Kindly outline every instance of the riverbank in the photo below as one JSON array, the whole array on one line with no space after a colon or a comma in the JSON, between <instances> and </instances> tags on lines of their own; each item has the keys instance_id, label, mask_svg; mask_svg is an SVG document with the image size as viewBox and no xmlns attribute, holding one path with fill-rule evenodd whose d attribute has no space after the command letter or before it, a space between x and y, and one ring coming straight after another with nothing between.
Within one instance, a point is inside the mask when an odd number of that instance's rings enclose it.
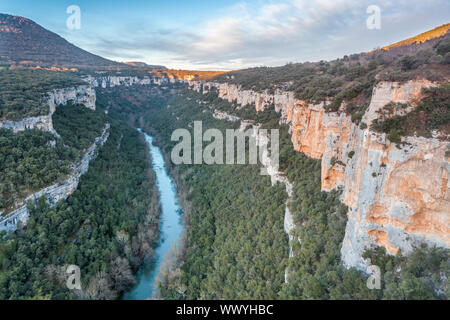
<instances>
[{"instance_id":1,"label":"riverbank","mask_svg":"<svg viewBox=\"0 0 450 320\"><path fill-rule=\"evenodd\" d=\"M139 270L136 275L137 284L130 290L123 295L123 300L143 300L155 298L155 295L158 291L158 277L161 267L165 265L166 261L170 260L171 252L180 247L179 240L184 229L181 221L182 209L178 204L178 200L176 194L176 187L168 173L163 154L160 148L153 144L153 137L144 132L145 138L150 150L153 170L156 174L157 186L159 193L159 202L161 207L160 226L160 240L159 245L155 250L152 259L145 262Z\"/></svg>"}]
</instances>

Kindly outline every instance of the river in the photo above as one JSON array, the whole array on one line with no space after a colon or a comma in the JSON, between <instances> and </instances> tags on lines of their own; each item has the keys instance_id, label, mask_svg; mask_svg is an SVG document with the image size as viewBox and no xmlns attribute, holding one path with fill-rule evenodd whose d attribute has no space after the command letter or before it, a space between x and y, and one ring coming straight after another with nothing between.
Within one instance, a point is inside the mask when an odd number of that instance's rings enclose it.
<instances>
[{"instance_id":1,"label":"river","mask_svg":"<svg viewBox=\"0 0 450 320\"><path fill-rule=\"evenodd\" d=\"M174 247L178 246L178 242L184 229L182 221L182 210L178 203L178 201L175 184L169 175L165 166L164 158L162 152L159 147L152 145L153 137L144 133L146 141L149 145L152 161L153 169L156 174L158 188L160 196L160 203L162 211L160 220L161 240L159 246L156 248L154 258L151 262L145 262L136 275L136 285L129 291L124 294L123 300L144 300L153 298L158 289L158 284L157 277L164 260Z\"/></svg>"}]
</instances>

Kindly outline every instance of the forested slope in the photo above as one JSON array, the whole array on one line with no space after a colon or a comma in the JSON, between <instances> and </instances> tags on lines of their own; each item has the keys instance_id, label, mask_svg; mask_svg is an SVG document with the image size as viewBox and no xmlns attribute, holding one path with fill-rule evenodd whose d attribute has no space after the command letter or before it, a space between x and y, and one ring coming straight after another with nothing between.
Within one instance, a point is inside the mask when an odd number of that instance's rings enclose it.
<instances>
[{"instance_id":1,"label":"forested slope","mask_svg":"<svg viewBox=\"0 0 450 320\"><path fill-rule=\"evenodd\" d=\"M153 247L158 235L159 209L154 175L151 169L147 146L142 136L134 129L109 119L111 123L110 136L86 175L82 177L78 190L65 201L61 201L56 207L50 207L42 199L38 207L31 210L30 218L26 227L2 237L0 248L0 299L26 299L35 297L39 298L64 299L72 298L113 299L120 297L121 292L133 283L133 275L144 258L151 256ZM57 112L56 125L67 125L60 133L70 147L76 149L85 147L89 140L97 134L98 129L105 120L101 114L74 106ZM81 267L82 291L69 291L65 285L65 266L71 264ZM68 122L75 124L70 126Z\"/></svg>"},{"instance_id":2,"label":"forested slope","mask_svg":"<svg viewBox=\"0 0 450 320\"><path fill-rule=\"evenodd\" d=\"M270 108L262 113L252 112L253 108L239 111L232 105L219 99L212 93L205 97L190 91L184 91L177 96L169 99L165 105L152 105L145 118L148 129L157 134L161 145L169 153L173 144L170 140L171 128L189 128L193 120L203 120L204 125L220 128L236 128L240 123L229 123L211 118L211 113L216 109L233 112L248 119L261 122L268 127L279 127L281 131L281 168L287 172L289 180L294 183L294 193L290 208L298 227L296 233L301 241L293 245L294 257L287 261L287 238L280 224L271 222L283 220L285 196L278 199L278 192L284 193L280 184L272 189L263 182L253 166L234 167L201 165L179 170L180 184L191 202L191 213L187 218L189 228L186 251L179 258L179 265L169 271L162 286L163 297L171 299L187 298L192 299L212 298L225 299L255 298L282 299L430 299L443 298L448 295L448 283L440 274L448 274L449 251L444 249L419 249L408 258L388 256L383 249L365 254L382 269L383 277L382 290L369 290L366 284L367 276L354 269L348 270L341 265L340 252L345 230L347 208L339 202L339 192L321 192L320 173L320 161L311 159L293 150L287 128L276 123ZM275 200L268 213L263 205L267 197ZM288 284L284 283L284 270L289 265ZM271 243L262 252L259 248L264 243L263 238ZM262 254L265 268L259 269L258 260ZM265 232L253 234L252 228ZM277 233L276 237L268 232Z\"/></svg>"}]
</instances>

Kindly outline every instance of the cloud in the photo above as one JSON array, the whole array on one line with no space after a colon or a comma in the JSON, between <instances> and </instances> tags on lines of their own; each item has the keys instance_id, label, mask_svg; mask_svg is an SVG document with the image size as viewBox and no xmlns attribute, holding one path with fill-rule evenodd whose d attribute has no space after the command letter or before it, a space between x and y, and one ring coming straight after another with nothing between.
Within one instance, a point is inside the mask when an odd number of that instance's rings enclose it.
<instances>
[{"instance_id":1,"label":"cloud","mask_svg":"<svg viewBox=\"0 0 450 320\"><path fill-rule=\"evenodd\" d=\"M130 27L110 38L96 36L86 45L97 53L118 59L142 59L149 63L163 63L180 67L201 68L233 69L259 65L279 65L291 61L314 61L339 57L343 55L372 49L377 46L397 41L446 22L450 4L447 0L401 0L397 1L381 0L377 1L371 0L281 0L257 5L253 5L243 2L226 9L224 16L203 22L185 29L158 29L154 27L136 30ZM382 11L382 29L377 31L367 29L366 22L368 15L365 11L369 5L378 5Z\"/></svg>"}]
</instances>

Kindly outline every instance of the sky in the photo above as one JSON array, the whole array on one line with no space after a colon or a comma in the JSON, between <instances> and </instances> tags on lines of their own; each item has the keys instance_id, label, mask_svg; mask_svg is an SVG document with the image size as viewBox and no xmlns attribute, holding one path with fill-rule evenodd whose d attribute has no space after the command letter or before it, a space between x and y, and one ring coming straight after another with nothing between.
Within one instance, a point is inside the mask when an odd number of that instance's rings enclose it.
<instances>
[{"instance_id":1,"label":"sky","mask_svg":"<svg viewBox=\"0 0 450 320\"><path fill-rule=\"evenodd\" d=\"M349 54L367 51L405 39L450 22L450 0L207 0L56 0L52 1L38 0L0 0L0 12L25 17L58 34L74 44L90 52L115 61L138 61L180 69L213 70L233 70L257 66L277 66L292 62L330 60ZM77 5L81 10L79 30L68 29L66 21L71 15L66 12L69 5ZM380 10L380 29L368 28L367 21L374 12L367 13L368 6L377 6Z\"/></svg>"}]
</instances>

